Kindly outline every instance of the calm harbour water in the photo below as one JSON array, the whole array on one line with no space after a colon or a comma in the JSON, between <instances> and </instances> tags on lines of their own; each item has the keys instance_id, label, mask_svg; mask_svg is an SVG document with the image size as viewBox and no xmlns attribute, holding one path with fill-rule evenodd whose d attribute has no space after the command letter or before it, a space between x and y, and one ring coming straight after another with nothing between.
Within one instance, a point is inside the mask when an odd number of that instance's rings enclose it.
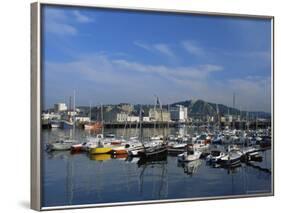
<instances>
[{"instance_id":1,"label":"calm harbour water","mask_svg":"<svg viewBox=\"0 0 281 213\"><path fill-rule=\"evenodd\" d=\"M268 150L262 153L263 157L263 162L254 162L250 165L243 164L235 169L214 168L206 164L205 159L183 164L178 164L176 156L172 156L152 162L140 162L138 158L129 159L123 158L112 159L110 155L90 156L86 153L72 154L68 151L57 151L50 153L44 152L43 157L43 207L70 205L92 204L122 202L134 201L168 199L194 198L220 196L239 195L266 193L271 193L271 151ZM52 129L54 130L43 130L43 145L64 135L73 135L71 130ZM105 131L119 135L135 135L135 129L116 129ZM76 129L74 136L84 141L86 136L90 133L80 129ZM190 130L182 129L171 129L165 134L173 134L179 131L185 132ZM152 129L144 129L144 135L152 135L154 130ZM163 133L163 131L158 129L158 133Z\"/></svg>"}]
</instances>

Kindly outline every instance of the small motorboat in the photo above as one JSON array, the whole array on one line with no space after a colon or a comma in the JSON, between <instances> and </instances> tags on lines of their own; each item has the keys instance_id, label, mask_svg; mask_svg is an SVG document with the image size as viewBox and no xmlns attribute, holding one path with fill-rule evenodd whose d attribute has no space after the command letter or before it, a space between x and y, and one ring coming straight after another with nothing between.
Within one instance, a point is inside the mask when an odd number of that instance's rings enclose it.
<instances>
[{"instance_id":1,"label":"small motorboat","mask_svg":"<svg viewBox=\"0 0 281 213\"><path fill-rule=\"evenodd\" d=\"M206 161L210 163L217 163L220 159L226 155L227 154L219 150L212 150L210 154L206 157Z\"/></svg>"},{"instance_id":2,"label":"small motorboat","mask_svg":"<svg viewBox=\"0 0 281 213\"><path fill-rule=\"evenodd\" d=\"M163 140L163 135L154 135L150 137L150 139L151 141L156 140Z\"/></svg>"},{"instance_id":3,"label":"small motorboat","mask_svg":"<svg viewBox=\"0 0 281 213\"><path fill-rule=\"evenodd\" d=\"M144 146L141 142L137 141L131 141L125 144L125 148L127 149L129 155L132 156L138 156L138 152L143 151L144 151Z\"/></svg>"},{"instance_id":4,"label":"small motorboat","mask_svg":"<svg viewBox=\"0 0 281 213\"><path fill-rule=\"evenodd\" d=\"M247 146L249 147L244 147L240 149L243 154L246 155L251 153L256 152L259 150L253 146Z\"/></svg>"},{"instance_id":5,"label":"small motorboat","mask_svg":"<svg viewBox=\"0 0 281 213\"><path fill-rule=\"evenodd\" d=\"M59 140L58 140L53 143L48 144L47 146L47 150L50 151L61 151L70 150L72 145L77 143L77 141L72 139L61 139Z\"/></svg>"},{"instance_id":6,"label":"small motorboat","mask_svg":"<svg viewBox=\"0 0 281 213\"><path fill-rule=\"evenodd\" d=\"M103 140L99 140L97 144L97 146L90 147L89 149L89 153L92 154L110 154L112 150L113 146L107 143L111 143L107 141L108 142L104 142L104 138Z\"/></svg>"},{"instance_id":7,"label":"small motorboat","mask_svg":"<svg viewBox=\"0 0 281 213\"><path fill-rule=\"evenodd\" d=\"M112 147L110 146L97 146L99 147L90 148L89 153L94 155L97 154L106 154L111 153L112 149Z\"/></svg>"},{"instance_id":8,"label":"small motorboat","mask_svg":"<svg viewBox=\"0 0 281 213\"><path fill-rule=\"evenodd\" d=\"M182 149L186 148L187 144L185 143L176 143L170 146L169 147L169 148L174 149Z\"/></svg>"},{"instance_id":9,"label":"small motorboat","mask_svg":"<svg viewBox=\"0 0 281 213\"><path fill-rule=\"evenodd\" d=\"M220 158L218 162L222 165L225 166L233 166L241 163L241 161L242 153L237 151L231 151L229 152L224 156Z\"/></svg>"},{"instance_id":10,"label":"small motorboat","mask_svg":"<svg viewBox=\"0 0 281 213\"><path fill-rule=\"evenodd\" d=\"M203 151L209 148L210 144L206 141L208 140L202 139L197 139L197 140L192 143L193 144L188 144L187 146L188 150L192 150L194 149L198 150Z\"/></svg>"},{"instance_id":11,"label":"small motorboat","mask_svg":"<svg viewBox=\"0 0 281 213\"><path fill-rule=\"evenodd\" d=\"M256 161L261 162L263 158L261 154L259 153L261 152L250 152L252 153L248 153L246 156L248 161Z\"/></svg>"}]
</instances>

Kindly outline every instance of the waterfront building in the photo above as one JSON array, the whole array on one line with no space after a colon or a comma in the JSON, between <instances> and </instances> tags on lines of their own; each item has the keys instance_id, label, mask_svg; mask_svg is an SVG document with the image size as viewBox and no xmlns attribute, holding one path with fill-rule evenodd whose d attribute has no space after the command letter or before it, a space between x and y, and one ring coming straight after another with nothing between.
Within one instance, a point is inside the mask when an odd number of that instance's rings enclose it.
<instances>
[{"instance_id":1,"label":"waterfront building","mask_svg":"<svg viewBox=\"0 0 281 213\"><path fill-rule=\"evenodd\" d=\"M188 118L188 112L187 107L185 107L181 105L177 105L170 108L171 117L171 120L176 121L182 122L186 122Z\"/></svg>"},{"instance_id":2,"label":"waterfront building","mask_svg":"<svg viewBox=\"0 0 281 213\"><path fill-rule=\"evenodd\" d=\"M223 123L225 123L227 119L225 118L227 117L221 116L220 118L220 122Z\"/></svg>"},{"instance_id":3,"label":"waterfront building","mask_svg":"<svg viewBox=\"0 0 281 213\"><path fill-rule=\"evenodd\" d=\"M183 107L184 115L184 120L187 121L188 121L188 108L187 107Z\"/></svg>"},{"instance_id":4,"label":"waterfront building","mask_svg":"<svg viewBox=\"0 0 281 213\"><path fill-rule=\"evenodd\" d=\"M108 106L110 107L106 107L103 113L103 117L104 121L108 123L115 122L125 122L127 118L127 114L126 113L121 111L118 107L114 107Z\"/></svg>"},{"instance_id":5,"label":"waterfront building","mask_svg":"<svg viewBox=\"0 0 281 213\"><path fill-rule=\"evenodd\" d=\"M170 111L169 113L167 110L163 109L161 114L161 109L155 109L151 108L149 111L149 113L150 121L154 121L161 122L161 121L165 122L169 122L171 119Z\"/></svg>"},{"instance_id":6,"label":"waterfront building","mask_svg":"<svg viewBox=\"0 0 281 213\"><path fill-rule=\"evenodd\" d=\"M104 107L103 105L103 111L106 112L110 112L114 109L113 106L109 105L105 105Z\"/></svg>"},{"instance_id":7,"label":"waterfront building","mask_svg":"<svg viewBox=\"0 0 281 213\"><path fill-rule=\"evenodd\" d=\"M74 116L78 114L77 111L68 111L67 114L69 116Z\"/></svg>"},{"instance_id":8,"label":"waterfront building","mask_svg":"<svg viewBox=\"0 0 281 213\"><path fill-rule=\"evenodd\" d=\"M77 122L83 123L90 122L90 118L87 116L76 116L75 119L76 123Z\"/></svg>"},{"instance_id":9,"label":"waterfront building","mask_svg":"<svg viewBox=\"0 0 281 213\"><path fill-rule=\"evenodd\" d=\"M150 117L148 116L144 116L143 118L142 116L143 122L150 122Z\"/></svg>"},{"instance_id":10,"label":"waterfront building","mask_svg":"<svg viewBox=\"0 0 281 213\"><path fill-rule=\"evenodd\" d=\"M60 120L61 119L61 115L57 113L51 112L52 113L47 112L49 113L42 113L41 117L43 121L44 120Z\"/></svg>"},{"instance_id":11,"label":"waterfront building","mask_svg":"<svg viewBox=\"0 0 281 213\"><path fill-rule=\"evenodd\" d=\"M62 112L67 110L67 107L65 103L58 103L54 104L54 111L57 112Z\"/></svg>"},{"instance_id":12,"label":"waterfront building","mask_svg":"<svg viewBox=\"0 0 281 213\"><path fill-rule=\"evenodd\" d=\"M127 120L128 114L124 112L119 112L121 113L117 113L116 116L116 121L119 122L126 122Z\"/></svg>"},{"instance_id":13,"label":"waterfront building","mask_svg":"<svg viewBox=\"0 0 281 213\"><path fill-rule=\"evenodd\" d=\"M232 115L228 115L227 117L227 121L230 122L234 121L233 120L233 116Z\"/></svg>"},{"instance_id":14,"label":"waterfront building","mask_svg":"<svg viewBox=\"0 0 281 213\"><path fill-rule=\"evenodd\" d=\"M128 116L127 119L128 122L139 122L140 121L139 116ZM149 118L149 117L148 116L148 118Z\"/></svg>"}]
</instances>

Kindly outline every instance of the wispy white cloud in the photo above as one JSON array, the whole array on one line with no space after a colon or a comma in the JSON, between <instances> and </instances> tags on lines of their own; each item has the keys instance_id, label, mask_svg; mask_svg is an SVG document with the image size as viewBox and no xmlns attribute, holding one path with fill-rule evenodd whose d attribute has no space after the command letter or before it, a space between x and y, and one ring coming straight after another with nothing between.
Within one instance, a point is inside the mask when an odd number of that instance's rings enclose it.
<instances>
[{"instance_id":1,"label":"wispy white cloud","mask_svg":"<svg viewBox=\"0 0 281 213\"><path fill-rule=\"evenodd\" d=\"M190 54L198 56L200 56L204 55L204 51L202 47L200 47L196 41L188 40L186 40L182 42L182 45L185 50Z\"/></svg>"},{"instance_id":2,"label":"wispy white cloud","mask_svg":"<svg viewBox=\"0 0 281 213\"><path fill-rule=\"evenodd\" d=\"M83 14L79 11L78 10L74 10L76 11L73 11L73 15L75 16L76 21L82 23L87 23L92 22L95 20L91 17L90 19L90 17Z\"/></svg>"},{"instance_id":3,"label":"wispy white cloud","mask_svg":"<svg viewBox=\"0 0 281 213\"><path fill-rule=\"evenodd\" d=\"M134 44L135 45L147 51L153 52L155 53L159 53L165 56L167 56L171 58L176 58L176 56L175 54L169 46L168 44L160 43L153 44L149 44L139 41L135 41Z\"/></svg>"},{"instance_id":4,"label":"wispy white cloud","mask_svg":"<svg viewBox=\"0 0 281 213\"><path fill-rule=\"evenodd\" d=\"M211 74L215 72L221 71L224 69L220 66L216 65L206 64L195 66L172 67L171 67L163 65L149 65L135 62L131 62L126 60L113 60L112 63L124 69L130 70L136 72L140 72L148 74L157 74L168 79L184 80L195 79L202 79L207 77Z\"/></svg>"},{"instance_id":5,"label":"wispy white cloud","mask_svg":"<svg viewBox=\"0 0 281 213\"><path fill-rule=\"evenodd\" d=\"M46 30L48 33L52 33L54 34L63 36L68 35L77 35L77 31L78 32L76 28L68 24L55 22L48 22L46 25Z\"/></svg>"},{"instance_id":6,"label":"wispy white cloud","mask_svg":"<svg viewBox=\"0 0 281 213\"><path fill-rule=\"evenodd\" d=\"M45 91L51 93L54 84L55 84L62 89L56 88L58 95L63 90L68 90L64 87L70 87L78 82L88 82L87 84L92 86L90 90L93 91L99 91L101 88L96 85L103 85L108 88L110 88L111 93L106 95L104 90L97 94L98 98L114 101L125 101L135 103L150 103L151 101L150 93L153 92L159 94L159 96L166 97L162 100L165 102L175 102L179 100L184 100L191 96L194 91L202 91L211 86L207 84L209 77L215 73L223 70L223 68L217 65L205 64L194 66L189 66L177 67L162 65L154 65L121 59L113 59L104 54L95 54L93 55L85 55L70 62L61 63L49 62L46 63L46 72L50 76L57 76L57 74L68 76L66 85L60 82L56 83L53 82L57 80L46 80L46 82L52 82ZM89 96L88 91L83 91L85 97ZM120 99L120 94L128 99ZM119 98L115 100L115 96ZM84 88L85 86L79 87Z\"/></svg>"},{"instance_id":7,"label":"wispy white cloud","mask_svg":"<svg viewBox=\"0 0 281 213\"><path fill-rule=\"evenodd\" d=\"M135 45L148 51L152 51L153 50L152 46L148 46L150 45L144 43L140 41L135 41L134 44Z\"/></svg>"},{"instance_id":8,"label":"wispy white cloud","mask_svg":"<svg viewBox=\"0 0 281 213\"><path fill-rule=\"evenodd\" d=\"M45 10L44 19L46 32L49 33L55 34L60 36L64 36L68 35L73 36L78 34L78 29L75 25L74 23L77 22L83 24L95 21L92 17L89 17L76 10L71 13L64 11L66 10L49 8Z\"/></svg>"},{"instance_id":9,"label":"wispy white cloud","mask_svg":"<svg viewBox=\"0 0 281 213\"><path fill-rule=\"evenodd\" d=\"M165 55L169 57L175 57L175 55L172 51L168 46L169 45L163 44L155 44L154 47L156 50Z\"/></svg>"},{"instance_id":10,"label":"wispy white cloud","mask_svg":"<svg viewBox=\"0 0 281 213\"><path fill-rule=\"evenodd\" d=\"M96 98L100 101L116 103L122 101L126 101L134 103L151 103L151 98L149 94L156 93L161 96L164 102L169 103L187 99L193 97L224 104L232 106L232 93L235 91L237 98L237 107L246 110L265 110L270 111L270 89L271 83L269 77L259 76L249 76L242 78L233 78L225 79L212 78L217 73L223 71L223 67L212 64L203 64L196 66L191 66L175 67L163 65L153 65L121 59L113 59L104 54L95 54L93 55L85 55L70 62L60 63L47 63L46 72L50 75L60 73L68 76L69 86L77 83L74 82L83 82L87 81L89 85L92 85L90 91L97 91ZM102 84L107 88L111 88L110 94L100 88ZM86 90L81 92L85 93L85 97L88 98L90 94ZM66 90L66 85L63 84L61 90ZM52 90L52 84L46 91ZM122 94L122 98L120 100L120 94ZM61 89L56 88L58 92Z\"/></svg>"},{"instance_id":11,"label":"wispy white cloud","mask_svg":"<svg viewBox=\"0 0 281 213\"><path fill-rule=\"evenodd\" d=\"M44 18L45 24L45 28L47 33L50 33L63 36L66 35L76 35L77 33L77 29L73 26L72 25L67 23L68 16L67 18L67 16L63 10L55 9L49 9L45 10Z\"/></svg>"}]
</instances>

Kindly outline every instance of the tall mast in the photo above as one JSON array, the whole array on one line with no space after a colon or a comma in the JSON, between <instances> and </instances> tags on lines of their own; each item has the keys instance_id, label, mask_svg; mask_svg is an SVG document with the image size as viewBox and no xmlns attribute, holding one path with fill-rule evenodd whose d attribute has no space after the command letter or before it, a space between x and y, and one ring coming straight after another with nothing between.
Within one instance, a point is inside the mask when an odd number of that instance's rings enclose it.
<instances>
[{"instance_id":1,"label":"tall mast","mask_svg":"<svg viewBox=\"0 0 281 213\"><path fill-rule=\"evenodd\" d=\"M140 132L140 140L142 144L142 106L140 106L139 118Z\"/></svg>"},{"instance_id":2,"label":"tall mast","mask_svg":"<svg viewBox=\"0 0 281 213\"><path fill-rule=\"evenodd\" d=\"M168 114L170 114L170 105L168 103ZM168 131L169 132L169 124L170 120L169 119L167 125ZM170 133L168 133L168 134L169 134Z\"/></svg>"},{"instance_id":3,"label":"tall mast","mask_svg":"<svg viewBox=\"0 0 281 213\"><path fill-rule=\"evenodd\" d=\"M154 94L155 98L154 111L154 135L156 135L156 112L157 114L156 110L157 106L156 108L157 104L157 96L155 95Z\"/></svg>"},{"instance_id":4,"label":"tall mast","mask_svg":"<svg viewBox=\"0 0 281 213\"><path fill-rule=\"evenodd\" d=\"M249 110L247 106L247 111L246 114L247 112L246 117L247 130L249 131L249 113L248 109Z\"/></svg>"},{"instance_id":5,"label":"tall mast","mask_svg":"<svg viewBox=\"0 0 281 213\"><path fill-rule=\"evenodd\" d=\"M230 123L230 110L228 106L228 117L227 122L228 120L227 124L228 126L232 125Z\"/></svg>"},{"instance_id":6,"label":"tall mast","mask_svg":"<svg viewBox=\"0 0 281 213\"><path fill-rule=\"evenodd\" d=\"M102 129L102 134L104 134L104 126L103 113L103 106L101 103L101 115Z\"/></svg>"},{"instance_id":7,"label":"tall mast","mask_svg":"<svg viewBox=\"0 0 281 213\"><path fill-rule=\"evenodd\" d=\"M235 110L235 91L233 94L233 107L232 105L233 109L233 119L232 117L233 125L234 130L235 128L235 120L236 118L235 113L236 115Z\"/></svg>"},{"instance_id":8,"label":"tall mast","mask_svg":"<svg viewBox=\"0 0 281 213\"><path fill-rule=\"evenodd\" d=\"M140 106L139 119L139 127L140 131L139 135L140 141L143 147L145 152L146 152L146 147L144 145L143 140L143 136L142 121L142 113L143 109L142 111L142 105Z\"/></svg>"},{"instance_id":9,"label":"tall mast","mask_svg":"<svg viewBox=\"0 0 281 213\"><path fill-rule=\"evenodd\" d=\"M160 105L161 119L162 123L163 135L163 143L165 143L165 129L163 125L164 123L163 115L163 111L162 104L161 105L160 101L158 97L159 106Z\"/></svg>"},{"instance_id":10,"label":"tall mast","mask_svg":"<svg viewBox=\"0 0 281 213\"><path fill-rule=\"evenodd\" d=\"M240 105L239 110L240 116L239 114L240 118L239 125L239 129L241 129L242 118L242 114L241 107Z\"/></svg>"},{"instance_id":11,"label":"tall mast","mask_svg":"<svg viewBox=\"0 0 281 213\"><path fill-rule=\"evenodd\" d=\"M91 122L91 103L90 101L89 110L89 114L90 124Z\"/></svg>"},{"instance_id":12,"label":"tall mast","mask_svg":"<svg viewBox=\"0 0 281 213\"><path fill-rule=\"evenodd\" d=\"M265 79L265 100L264 98L265 102L265 110L266 112L267 104L267 79ZM266 130L267 128L266 124L265 126L264 126ZM271 111L271 110L270 109L270 111Z\"/></svg>"},{"instance_id":13,"label":"tall mast","mask_svg":"<svg viewBox=\"0 0 281 213\"><path fill-rule=\"evenodd\" d=\"M217 114L218 126L220 130L220 122L219 109L218 104L216 104L216 108Z\"/></svg>"},{"instance_id":14,"label":"tall mast","mask_svg":"<svg viewBox=\"0 0 281 213\"><path fill-rule=\"evenodd\" d=\"M76 109L76 105L75 100L76 102L75 95L75 91L74 89L73 96L73 139L75 136L75 128L76 122L75 124L76 118L75 117Z\"/></svg>"}]
</instances>

